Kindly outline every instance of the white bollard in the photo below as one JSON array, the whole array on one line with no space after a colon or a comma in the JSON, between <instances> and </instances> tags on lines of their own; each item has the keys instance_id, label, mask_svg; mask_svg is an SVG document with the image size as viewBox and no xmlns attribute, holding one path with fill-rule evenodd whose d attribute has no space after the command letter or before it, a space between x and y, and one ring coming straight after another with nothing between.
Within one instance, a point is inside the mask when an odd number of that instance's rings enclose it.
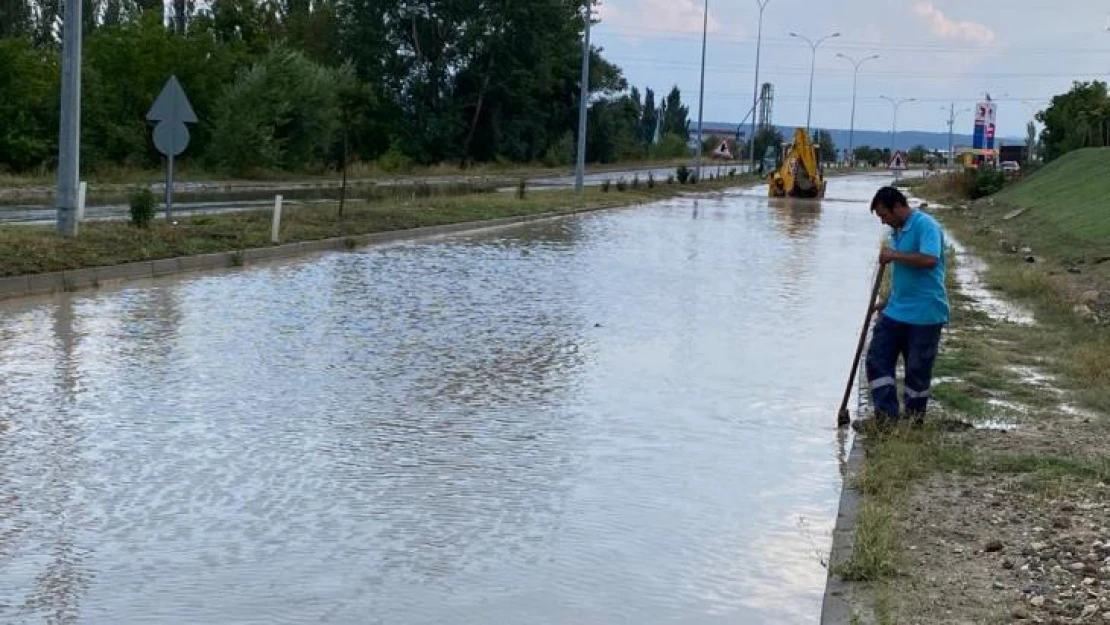
<instances>
[{"instance_id":1,"label":"white bollard","mask_svg":"<svg viewBox=\"0 0 1110 625\"><path fill-rule=\"evenodd\" d=\"M283 195L275 195L275 202L272 224L271 241L275 244L279 243L280 239L280 226L282 203Z\"/></svg>"},{"instance_id":2,"label":"white bollard","mask_svg":"<svg viewBox=\"0 0 1110 625\"><path fill-rule=\"evenodd\" d=\"M76 221L79 223L84 221L85 208L87 188L87 182L83 181L79 185L78 200L76 212Z\"/></svg>"}]
</instances>

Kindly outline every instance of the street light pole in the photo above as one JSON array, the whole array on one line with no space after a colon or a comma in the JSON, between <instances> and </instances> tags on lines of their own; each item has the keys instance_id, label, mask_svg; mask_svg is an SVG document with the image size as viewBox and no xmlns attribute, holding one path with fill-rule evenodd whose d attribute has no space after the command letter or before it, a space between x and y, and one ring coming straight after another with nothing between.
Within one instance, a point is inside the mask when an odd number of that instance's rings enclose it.
<instances>
[{"instance_id":1,"label":"street light pole","mask_svg":"<svg viewBox=\"0 0 1110 625\"><path fill-rule=\"evenodd\" d=\"M59 135L59 154L56 197L56 232L63 237L75 237L77 233L77 223L80 141L81 91L82 5L81 0L70 0L65 3L63 34L63 49L61 87L61 112Z\"/></svg>"},{"instance_id":2,"label":"street light pole","mask_svg":"<svg viewBox=\"0 0 1110 625\"><path fill-rule=\"evenodd\" d=\"M896 101L889 97L881 94L879 97L889 101L892 103L894 111L893 115L892 124L890 148L892 158L894 154L894 145L897 121L897 113L898 109L903 103L916 101L916 98L907 98Z\"/></svg>"},{"instance_id":3,"label":"street light pole","mask_svg":"<svg viewBox=\"0 0 1110 625\"><path fill-rule=\"evenodd\" d=\"M708 0L705 0L703 15L703 34L701 64L701 73L699 93L699 115L698 120L696 178L696 183L701 183L702 179L703 135L704 86L705 78L706 47L708 19Z\"/></svg>"},{"instance_id":4,"label":"street light pole","mask_svg":"<svg viewBox=\"0 0 1110 625\"><path fill-rule=\"evenodd\" d=\"M592 0L585 0L585 14L581 79L579 110L579 120L575 188L577 193L581 195L584 190L584 177L586 142L587 116L589 89L590 34L592 18Z\"/></svg>"},{"instance_id":5,"label":"street light pole","mask_svg":"<svg viewBox=\"0 0 1110 625\"><path fill-rule=\"evenodd\" d=\"M948 125L949 129L948 146L948 165L950 169L954 163L954 124L958 114L965 112L970 112L971 109L962 109L957 112L954 108L954 101L948 108L949 114ZM940 110L945 110L943 106Z\"/></svg>"},{"instance_id":6,"label":"street light pole","mask_svg":"<svg viewBox=\"0 0 1110 625\"><path fill-rule=\"evenodd\" d=\"M836 32L821 38L814 42L807 38L791 31L790 36L804 40L811 46L811 66L809 86L809 93L807 109L807 118L806 131L809 135L811 123L812 97L816 54L817 47L824 41L831 38L839 37L840 33Z\"/></svg>"},{"instance_id":7,"label":"street light pole","mask_svg":"<svg viewBox=\"0 0 1110 625\"><path fill-rule=\"evenodd\" d=\"M849 162L854 166L855 162L854 153L854 123L856 111L857 78L860 66L867 61L881 58L877 54L866 57L857 62L851 57L838 52L837 57L846 59L854 65L851 115L849 149Z\"/></svg>"},{"instance_id":8,"label":"street light pole","mask_svg":"<svg viewBox=\"0 0 1110 625\"><path fill-rule=\"evenodd\" d=\"M757 0L759 8L759 13L754 84L753 91L753 97L752 120L751 126L752 130L749 140L751 168L750 173L754 174L756 169L755 154L755 144L757 117L757 107L759 103L759 76L761 41L762 25L764 10L771 0Z\"/></svg>"}]
</instances>

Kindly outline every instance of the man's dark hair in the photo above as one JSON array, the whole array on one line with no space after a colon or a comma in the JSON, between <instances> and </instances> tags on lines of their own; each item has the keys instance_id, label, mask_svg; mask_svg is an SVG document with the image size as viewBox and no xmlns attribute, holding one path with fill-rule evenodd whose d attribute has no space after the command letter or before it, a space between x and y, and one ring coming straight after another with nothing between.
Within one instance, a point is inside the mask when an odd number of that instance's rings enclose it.
<instances>
[{"instance_id":1,"label":"man's dark hair","mask_svg":"<svg viewBox=\"0 0 1110 625\"><path fill-rule=\"evenodd\" d=\"M877 191L871 203L870 211L874 212L877 206L881 206L889 211L894 209L895 206L900 204L909 207L908 200L901 191L894 187L890 186L884 186Z\"/></svg>"}]
</instances>

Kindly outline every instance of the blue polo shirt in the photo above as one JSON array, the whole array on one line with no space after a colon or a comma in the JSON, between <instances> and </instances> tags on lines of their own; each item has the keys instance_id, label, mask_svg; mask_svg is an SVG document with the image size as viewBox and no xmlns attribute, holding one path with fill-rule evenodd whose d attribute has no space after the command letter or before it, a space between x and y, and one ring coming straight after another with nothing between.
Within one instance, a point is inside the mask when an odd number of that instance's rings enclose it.
<instances>
[{"instance_id":1,"label":"blue polo shirt","mask_svg":"<svg viewBox=\"0 0 1110 625\"><path fill-rule=\"evenodd\" d=\"M883 315L900 322L917 325L947 324L949 320L949 305L945 285L945 238L941 226L932 216L914 209L901 229L892 231L890 238L892 248L900 252L928 254L938 258L938 264L932 269L915 268L898 262L889 263L892 273L892 288Z\"/></svg>"}]
</instances>

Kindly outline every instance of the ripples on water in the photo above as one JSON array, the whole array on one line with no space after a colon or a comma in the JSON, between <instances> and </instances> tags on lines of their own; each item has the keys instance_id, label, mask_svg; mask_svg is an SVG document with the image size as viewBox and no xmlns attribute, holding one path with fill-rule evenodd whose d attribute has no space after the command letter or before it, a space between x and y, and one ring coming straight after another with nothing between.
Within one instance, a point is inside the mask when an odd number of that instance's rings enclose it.
<instances>
[{"instance_id":1,"label":"ripples on water","mask_svg":"<svg viewBox=\"0 0 1110 625\"><path fill-rule=\"evenodd\" d=\"M287 263L14 303L0 310L0 409L8 430L0 435L0 619L4 622L157 623L782 623L815 621L826 574L822 567L840 484L834 416L864 307L878 226L862 204L827 202L820 206L722 194L430 242L374 248ZM836 196L868 198L881 179L836 179Z\"/></svg>"}]
</instances>

